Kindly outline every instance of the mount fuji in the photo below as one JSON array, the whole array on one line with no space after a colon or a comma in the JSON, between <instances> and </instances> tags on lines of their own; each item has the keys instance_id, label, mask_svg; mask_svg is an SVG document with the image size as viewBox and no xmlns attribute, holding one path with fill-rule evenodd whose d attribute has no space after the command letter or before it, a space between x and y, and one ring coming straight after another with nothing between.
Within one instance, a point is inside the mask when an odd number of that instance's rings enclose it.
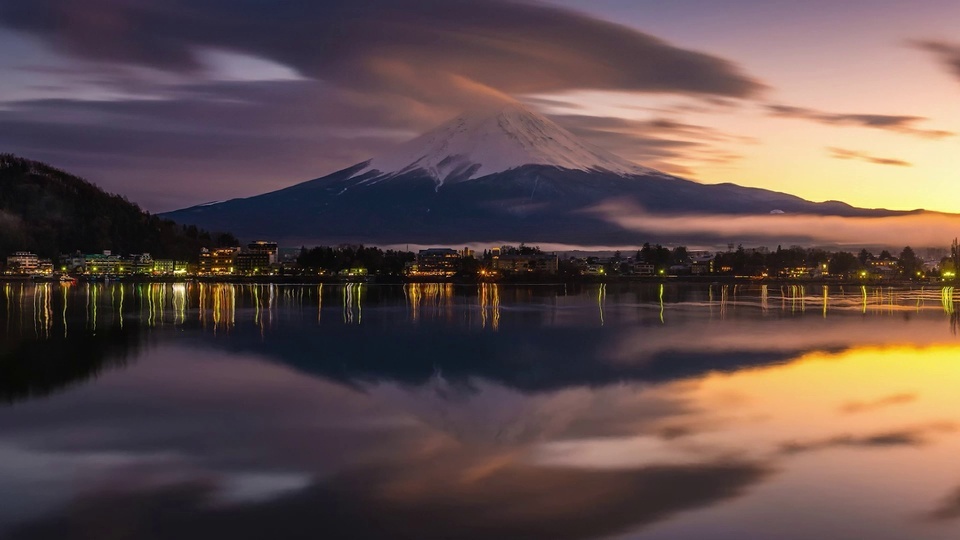
<instances>
[{"instance_id":1,"label":"mount fuji","mask_svg":"<svg viewBox=\"0 0 960 540\"><path fill-rule=\"evenodd\" d=\"M815 203L787 194L729 184L701 184L640 166L583 141L550 120L515 102L460 116L382 155L320 178L257 196L196 206L168 213L163 217L213 230L230 230L242 238L268 238L291 244L334 244L352 242L384 244L455 244L502 241L603 245L634 244L645 239L594 211L599 205L612 201L634 205L653 215L702 214L751 215L781 213L847 216L879 216L899 213L882 210L859 209L838 201Z\"/></svg>"}]
</instances>

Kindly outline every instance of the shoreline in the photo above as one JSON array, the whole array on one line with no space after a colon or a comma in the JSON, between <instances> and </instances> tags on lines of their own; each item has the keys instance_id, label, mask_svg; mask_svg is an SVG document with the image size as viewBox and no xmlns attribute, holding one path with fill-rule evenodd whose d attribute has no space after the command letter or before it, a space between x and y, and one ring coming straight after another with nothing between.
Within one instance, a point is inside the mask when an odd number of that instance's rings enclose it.
<instances>
[{"instance_id":1,"label":"shoreline","mask_svg":"<svg viewBox=\"0 0 960 540\"><path fill-rule=\"evenodd\" d=\"M758 278L742 276L715 276L581 276L571 277L549 276L526 276L506 277L495 280L471 278L411 278L395 276L372 276L366 279L350 279L322 276L265 276L261 277L243 276L163 277L127 277L115 279L93 278L67 281L72 284L91 283L185 283L190 282L207 283L258 284L321 284L364 283L374 285L392 285L414 283L430 284L437 283L460 285L498 284L509 285L605 284L637 283L648 284L688 284L811 285L927 286L956 286L958 281L885 279L801 278ZM31 277L0 276L0 283L64 283L55 278L35 279Z\"/></svg>"}]
</instances>

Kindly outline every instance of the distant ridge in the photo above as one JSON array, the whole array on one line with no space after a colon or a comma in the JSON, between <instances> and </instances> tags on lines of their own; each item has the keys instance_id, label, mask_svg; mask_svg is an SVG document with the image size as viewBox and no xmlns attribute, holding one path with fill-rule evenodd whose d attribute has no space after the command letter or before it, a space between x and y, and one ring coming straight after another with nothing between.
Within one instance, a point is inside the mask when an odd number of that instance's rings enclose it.
<instances>
[{"instance_id":1,"label":"distant ridge","mask_svg":"<svg viewBox=\"0 0 960 540\"><path fill-rule=\"evenodd\" d=\"M768 214L775 212L846 216L880 216L901 214L893 211L861 209L839 202L817 203L774 191L727 184L708 185L686 180L635 164L585 142L548 119L515 102L466 113L382 155L318 179L254 197L196 206L164 214L176 220L214 229L229 229L245 238L266 237L289 243L432 243L455 244L492 241L517 241L595 245L635 244L641 238L637 232L626 230L590 210L609 200L629 204L654 214Z\"/></svg>"}]
</instances>

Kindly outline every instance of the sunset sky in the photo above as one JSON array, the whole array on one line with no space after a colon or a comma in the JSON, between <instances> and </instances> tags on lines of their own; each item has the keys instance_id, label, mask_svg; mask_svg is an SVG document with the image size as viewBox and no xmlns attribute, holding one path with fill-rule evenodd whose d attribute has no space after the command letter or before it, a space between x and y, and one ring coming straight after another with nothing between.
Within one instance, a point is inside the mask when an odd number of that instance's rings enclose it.
<instances>
[{"instance_id":1,"label":"sunset sky","mask_svg":"<svg viewBox=\"0 0 960 540\"><path fill-rule=\"evenodd\" d=\"M75 172L156 212L203 202L257 194L321 176L366 159L485 100L514 98L526 103L582 137L638 163L707 183L732 182L787 192L813 200L840 200L859 206L960 212L960 42L956 29L960 8L957 0L741 1L555 0L551 2L412 0L273 2L250 0L0 0L0 152L12 152Z\"/></svg>"}]
</instances>

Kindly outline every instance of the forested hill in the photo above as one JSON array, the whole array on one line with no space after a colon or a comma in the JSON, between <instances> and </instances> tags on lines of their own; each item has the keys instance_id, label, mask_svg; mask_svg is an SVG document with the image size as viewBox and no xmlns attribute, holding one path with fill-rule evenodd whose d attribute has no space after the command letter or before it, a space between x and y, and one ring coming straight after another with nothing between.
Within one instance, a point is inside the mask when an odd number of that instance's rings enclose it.
<instances>
[{"instance_id":1,"label":"forested hill","mask_svg":"<svg viewBox=\"0 0 960 540\"><path fill-rule=\"evenodd\" d=\"M0 154L0 257L21 250L32 251L43 257L52 257L77 250L90 254L109 249L118 254L149 253L156 258L196 259L201 247L215 247L223 245L239 245L238 240L230 234L210 233L192 226L182 226L170 220L151 215L123 197L106 192L90 182L45 164L8 154Z\"/></svg>"}]
</instances>

